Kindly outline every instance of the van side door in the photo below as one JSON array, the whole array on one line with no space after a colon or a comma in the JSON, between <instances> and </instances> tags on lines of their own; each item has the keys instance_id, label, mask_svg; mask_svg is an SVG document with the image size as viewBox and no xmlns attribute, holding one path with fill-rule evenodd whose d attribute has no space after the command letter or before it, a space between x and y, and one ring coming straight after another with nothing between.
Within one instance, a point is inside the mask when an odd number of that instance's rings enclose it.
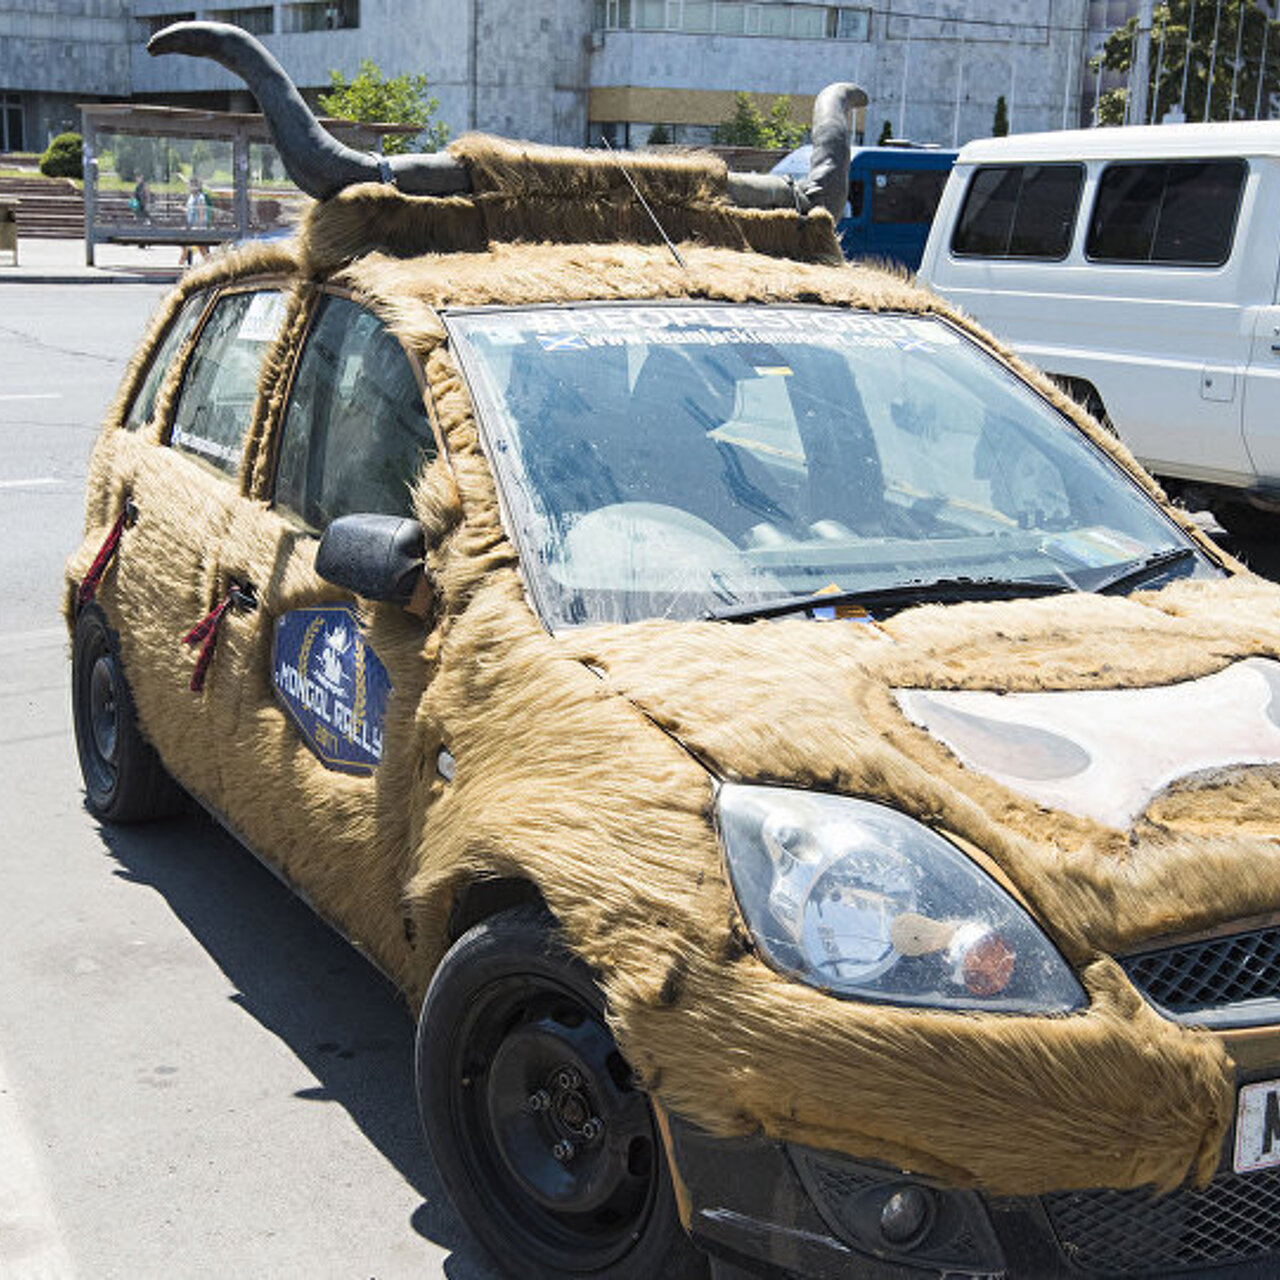
<instances>
[{"instance_id":1,"label":"van side door","mask_svg":"<svg viewBox=\"0 0 1280 1280\"><path fill-rule=\"evenodd\" d=\"M1252 274L1258 288L1265 288L1267 304L1244 309L1244 326L1252 337L1244 390L1244 437L1262 487L1280 487L1280 231L1280 162L1257 157L1250 163L1258 170L1259 180L1250 233L1251 239Z\"/></svg>"}]
</instances>

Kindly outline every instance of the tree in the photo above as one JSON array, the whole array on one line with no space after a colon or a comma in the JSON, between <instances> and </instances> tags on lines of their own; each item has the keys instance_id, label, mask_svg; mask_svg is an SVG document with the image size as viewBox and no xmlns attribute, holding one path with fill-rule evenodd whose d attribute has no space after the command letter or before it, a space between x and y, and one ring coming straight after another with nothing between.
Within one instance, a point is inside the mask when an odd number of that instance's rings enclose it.
<instances>
[{"instance_id":1,"label":"tree","mask_svg":"<svg viewBox=\"0 0 1280 1280\"><path fill-rule=\"evenodd\" d=\"M112 146L115 171L120 178L131 183L141 179L152 180L160 176L161 168L160 148L154 138L131 135L117 135Z\"/></svg>"},{"instance_id":2,"label":"tree","mask_svg":"<svg viewBox=\"0 0 1280 1280\"><path fill-rule=\"evenodd\" d=\"M668 129L664 124L658 123L651 128L647 138L646 145L653 146L670 144L672 140Z\"/></svg>"},{"instance_id":3,"label":"tree","mask_svg":"<svg viewBox=\"0 0 1280 1280\"><path fill-rule=\"evenodd\" d=\"M42 156L39 163L40 172L47 177L67 177L79 179L83 177L83 144L81 134L74 132L66 132L55 136Z\"/></svg>"},{"instance_id":4,"label":"tree","mask_svg":"<svg viewBox=\"0 0 1280 1280\"><path fill-rule=\"evenodd\" d=\"M1268 117L1270 97L1280 90L1280 22L1271 21L1251 0L1196 0L1188 66L1188 20L1191 14L1191 0L1170 0L1155 7L1149 59L1148 118L1157 122L1182 100L1184 79L1186 86L1184 108L1188 121L1203 121L1208 92L1210 120L1252 119L1258 103L1261 117ZM1134 17L1111 33L1101 52L1102 67L1129 74L1136 50L1136 21ZM1098 123L1123 124L1128 97L1127 87L1104 92L1098 103ZM1259 97L1259 72L1266 50ZM1238 66L1236 60L1237 46L1241 52Z\"/></svg>"},{"instance_id":5,"label":"tree","mask_svg":"<svg viewBox=\"0 0 1280 1280\"><path fill-rule=\"evenodd\" d=\"M320 110L334 117L356 121L412 124L422 126L422 132L415 137L386 137L383 145L384 153L393 154L416 150L435 151L446 144L449 134L448 127L440 121L432 122L432 116L438 110L439 102L428 94L427 76L404 74L386 80L378 65L370 59L362 59L356 77L348 82L338 70L330 70L330 92L319 95Z\"/></svg>"},{"instance_id":6,"label":"tree","mask_svg":"<svg viewBox=\"0 0 1280 1280\"><path fill-rule=\"evenodd\" d=\"M1009 122L1007 104L1004 96L1000 95L997 99L993 120L992 135L999 137L1007 136L1009 132Z\"/></svg>"},{"instance_id":7,"label":"tree","mask_svg":"<svg viewBox=\"0 0 1280 1280\"><path fill-rule=\"evenodd\" d=\"M790 150L802 141L806 130L790 120L791 103L789 96L779 96L774 99L767 115L760 111L751 95L742 90L734 94L735 104L733 114L724 122L713 129L712 140L716 145L758 147Z\"/></svg>"},{"instance_id":8,"label":"tree","mask_svg":"<svg viewBox=\"0 0 1280 1280\"><path fill-rule=\"evenodd\" d=\"M892 125L890 119L884 119L877 141L877 146L885 146L892 140L893 136Z\"/></svg>"},{"instance_id":9,"label":"tree","mask_svg":"<svg viewBox=\"0 0 1280 1280\"><path fill-rule=\"evenodd\" d=\"M214 157L213 150L207 141L202 139L196 141L191 151L190 164L190 176L204 178L212 173L214 165Z\"/></svg>"}]
</instances>

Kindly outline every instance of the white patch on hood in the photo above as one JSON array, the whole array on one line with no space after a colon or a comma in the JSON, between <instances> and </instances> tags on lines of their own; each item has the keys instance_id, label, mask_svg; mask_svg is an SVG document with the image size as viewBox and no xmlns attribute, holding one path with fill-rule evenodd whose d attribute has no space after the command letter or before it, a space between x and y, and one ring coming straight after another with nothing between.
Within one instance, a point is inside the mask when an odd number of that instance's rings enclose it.
<instances>
[{"instance_id":1,"label":"white patch on hood","mask_svg":"<svg viewBox=\"0 0 1280 1280\"><path fill-rule=\"evenodd\" d=\"M1155 688L998 694L984 691L895 690L896 699L906 716L944 744L966 765L1041 804L1125 830L1162 790L1190 774L1230 766L1280 763L1280 661L1252 657L1204 678Z\"/></svg>"}]
</instances>

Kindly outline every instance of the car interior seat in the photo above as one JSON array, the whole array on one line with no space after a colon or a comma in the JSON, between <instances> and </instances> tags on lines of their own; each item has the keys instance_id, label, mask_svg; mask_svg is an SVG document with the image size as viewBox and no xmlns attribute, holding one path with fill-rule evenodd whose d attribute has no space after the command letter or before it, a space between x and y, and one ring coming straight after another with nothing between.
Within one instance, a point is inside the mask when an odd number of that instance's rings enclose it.
<instances>
[{"instance_id":1,"label":"car interior seat","mask_svg":"<svg viewBox=\"0 0 1280 1280\"><path fill-rule=\"evenodd\" d=\"M521 456L534 491L542 495L549 508L547 516L561 523L583 513L624 500L622 490L597 449L597 436L625 411L629 395L625 347L545 351L537 341L525 343L514 351L504 397L516 425Z\"/></svg>"},{"instance_id":2,"label":"car interior seat","mask_svg":"<svg viewBox=\"0 0 1280 1280\"><path fill-rule=\"evenodd\" d=\"M805 520L811 525L830 520L862 535L883 533L886 514L883 470L875 438L853 373L837 349L813 348L786 353L798 376L788 379L788 391L806 460L807 484Z\"/></svg>"},{"instance_id":3,"label":"car interior seat","mask_svg":"<svg viewBox=\"0 0 1280 1280\"><path fill-rule=\"evenodd\" d=\"M631 394L628 495L632 500L663 502L699 516L736 541L759 522L788 521L788 516L776 500L765 467L744 450L709 434L732 418L740 372L729 349L719 349L695 363L685 351L670 347L653 347L648 353Z\"/></svg>"}]
</instances>

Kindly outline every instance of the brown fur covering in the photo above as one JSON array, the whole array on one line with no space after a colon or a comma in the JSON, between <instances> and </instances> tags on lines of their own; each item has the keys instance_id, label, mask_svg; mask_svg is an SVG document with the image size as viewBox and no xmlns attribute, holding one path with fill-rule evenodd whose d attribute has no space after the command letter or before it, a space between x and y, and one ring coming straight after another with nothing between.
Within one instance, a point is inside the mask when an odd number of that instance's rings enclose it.
<instances>
[{"instance_id":1,"label":"brown fur covering","mask_svg":"<svg viewBox=\"0 0 1280 1280\"><path fill-rule=\"evenodd\" d=\"M355 186L311 210L305 236L307 271L316 276L374 251L405 258L434 253L475 252L500 243L521 242L662 244L663 232L675 243L699 243L836 265L842 261L831 215L821 209L804 217L790 210L741 209L727 202L727 169L719 159L700 153L667 156L596 153L515 143L480 135L467 135L450 149L469 166L474 190L470 197L406 197L378 183ZM627 175L635 182L661 226L661 231L634 196Z\"/></svg>"},{"instance_id":2,"label":"brown fur covering","mask_svg":"<svg viewBox=\"0 0 1280 1280\"><path fill-rule=\"evenodd\" d=\"M936 313L977 334L949 305L890 274L736 253L752 217L722 212L715 165L678 159L642 175L685 243L686 271L663 248L626 243L510 245L498 233L546 237L562 226L561 187L589 207L575 236L648 238L606 166L555 173L556 158L466 139L477 190L474 200L413 200L366 186L313 209L299 246L224 258L182 287L298 265L312 280L345 263L336 280L370 303L421 358L448 453L424 469L414 499L427 535L436 606L427 626L390 607L365 607L366 635L392 676L384 763L372 780L327 772L305 749L270 692L271 619L287 609L343 597L314 574L315 541L266 504L287 360L299 341L314 290L304 284L261 383L257 426L249 441L249 498L194 461L157 449L174 391L167 386L150 432L117 430L143 365L135 361L93 456L85 541L68 566L69 587L82 575L128 490L141 511L100 594L120 636L143 727L181 782L221 812L418 1001L448 941L448 917L457 892L478 877L515 876L537 884L573 947L598 971L620 1043L658 1099L716 1134L756 1131L881 1159L1005 1195L1094 1185L1170 1187L1211 1175L1232 1107L1232 1067L1221 1038L1165 1022L1141 1001L1110 956L1170 930L1213 926L1280 906L1280 789L1273 774L1226 774L1161 796L1131 833L1043 809L961 765L896 709L894 687L1040 689L1135 687L1203 675L1251 653L1280 656L1280 594L1247 574L1123 599L1088 597L912 609L885 625L650 623L549 636L527 606L466 388L445 345L442 306L645 297L807 302ZM839 1001L771 972L748 950L710 818L712 784L699 759L723 777L818 787L887 801L984 852L1008 876L1080 972L1091 999L1087 1012L1060 1019L959 1014ZM214 723L192 732L197 701L172 620L200 618L237 573L259 585L262 607L228 623L203 696ZM1125 467L1130 456L1036 373L1033 382ZM446 785L433 767L444 744L457 758L456 780ZM795 259L808 231L784 213Z\"/></svg>"}]
</instances>

